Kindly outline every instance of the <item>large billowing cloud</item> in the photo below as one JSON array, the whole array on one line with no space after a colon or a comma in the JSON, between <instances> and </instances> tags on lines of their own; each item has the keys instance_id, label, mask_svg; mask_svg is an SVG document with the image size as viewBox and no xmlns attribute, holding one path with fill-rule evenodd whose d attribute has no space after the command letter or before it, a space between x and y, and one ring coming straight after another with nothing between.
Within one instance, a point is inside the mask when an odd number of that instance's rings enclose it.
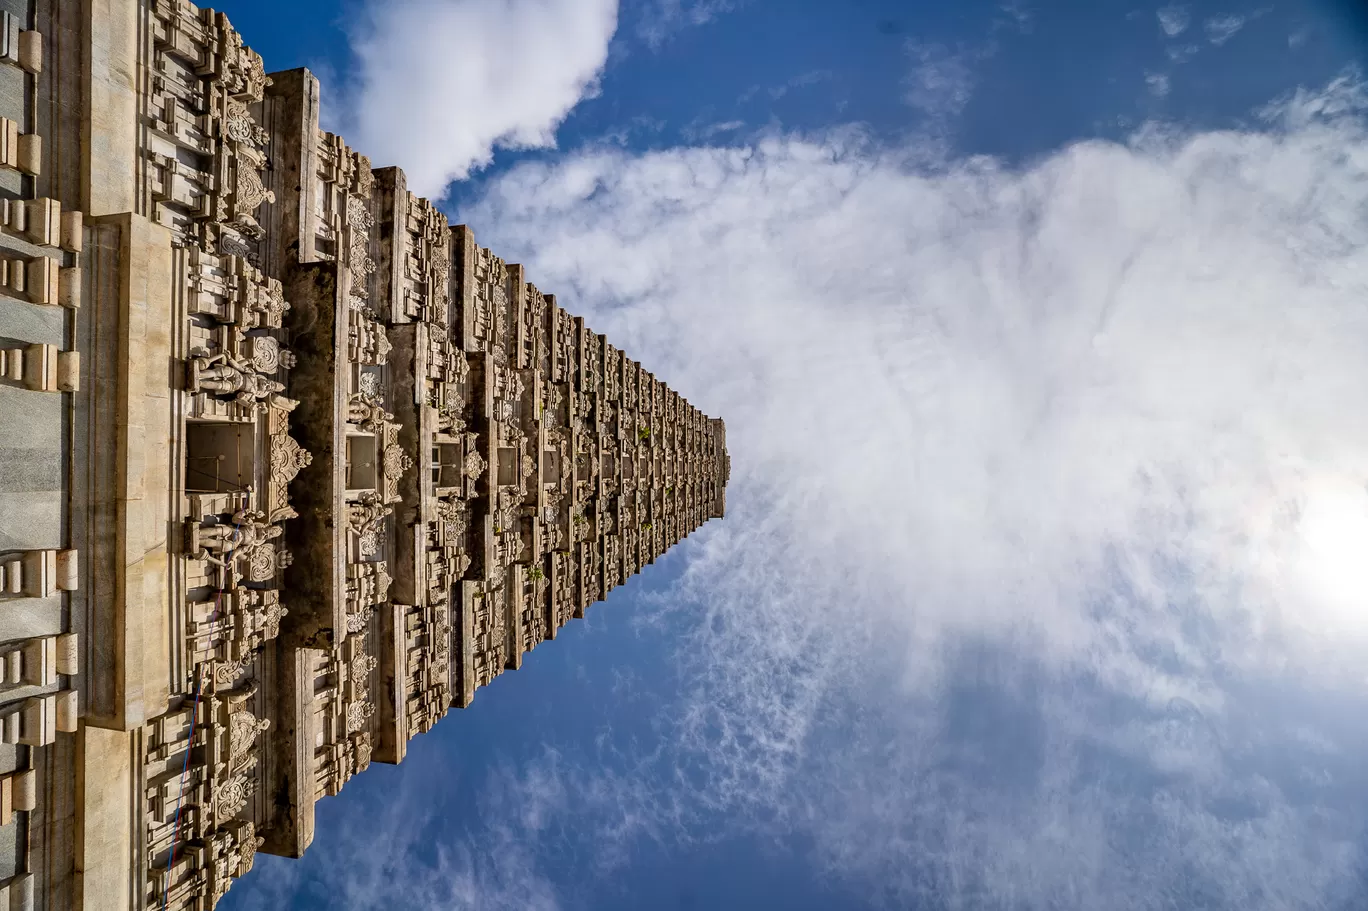
<instances>
[{"instance_id":1,"label":"large billowing cloud","mask_svg":"<svg viewBox=\"0 0 1368 911\"><path fill-rule=\"evenodd\" d=\"M1191 134L1152 127L1129 144L1079 143L1017 172L980 159L926 170L912 151L875 146L851 135L776 136L752 148L679 149L642 156L601 152L512 172L464 216L479 234L702 408L727 419L733 469L729 518L696 543L680 596L699 619L677 653L689 675L676 736L685 748L661 761L707 783L690 798L697 806L813 835L821 862L902 903L915 894L969 907L1314 907L1350 889L1364 820L1364 658L1368 651L1368 412L1361 400L1368 383L1368 153L1359 87L1345 83L1282 104L1259 131Z\"/></svg>"},{"instance_id":2,"label":"large billowing cloud","mask_svg":"<svg viewBox=\"0 0 1368 911\"><path fill-rule=\"evenodd\" d=\"M982 159L927 167L919 149L875 145L856 134L776 135L752 147L589 153L512 170L463 216L477 234L700 407L726 419L733 468L728 518L686 541L690 566L676 590L651 609L661 628L685 632L674 648L681 689L665 694L659 743L597 756L553 755L501 784L502 808L465 831L455 857L399 878L418 907L491 907L440 882L543 908L556 905L535 852L557 817L600 826L600 843L695 836L719 826L809 836L815 863L853 888L898 907L1035 908L1347 908L1357 882L1368 799L1365 657L1368 652L1368 407L1368 147L1361 87L1343 83L1280 104L1257 130L1210 134L1151 128L1127 144L1080 143L1016 171Z\"/></svg>"},{"instance_id":3,"label":"large billowing cloud","mask_svg":"<svg viewBox=\"0 0 1368 911\"><path fill-rule=\"evenodd\" d=\"M349 141L378 165L402 165L414 191L439 200L449 183L490 162L495 148L554 147L556 129L578 102L595 91L617 23L618 0L387 0L366 5L351 35L357 68L353 81L342 87L346 93L339 125Z\"/></svg>"}]
</instances>

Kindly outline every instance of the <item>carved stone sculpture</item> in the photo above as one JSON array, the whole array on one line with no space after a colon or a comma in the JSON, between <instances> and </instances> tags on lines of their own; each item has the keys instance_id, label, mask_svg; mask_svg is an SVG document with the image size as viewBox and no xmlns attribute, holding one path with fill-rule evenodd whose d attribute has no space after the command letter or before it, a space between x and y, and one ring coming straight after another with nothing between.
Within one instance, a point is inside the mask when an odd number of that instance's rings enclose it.
<instances>
[{"instance_id":1,"label":"carved stone sculpture","mask_svg":"<svg viewBox=\"0 0 1368 911\"><path fill-rule=\"evenodd\" d=\"M233 395L241 405L254 405L271 394L284 392L284 386L259 374L249 365L222 353L210 356L201 355L191 358L189 380L190 388L195 391L203 391L218 395Z\"/></svg>"}]
</instances>

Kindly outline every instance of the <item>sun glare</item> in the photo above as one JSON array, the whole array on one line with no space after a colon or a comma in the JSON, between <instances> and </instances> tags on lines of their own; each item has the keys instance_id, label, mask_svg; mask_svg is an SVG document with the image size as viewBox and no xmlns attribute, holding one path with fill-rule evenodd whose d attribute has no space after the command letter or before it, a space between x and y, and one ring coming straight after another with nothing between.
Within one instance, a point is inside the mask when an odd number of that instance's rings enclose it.
<instances>
[{"instance_id":1,"label":"sun glare","mask_svg":"<svg viewBox=\"0 0 1368 911\"><path fill-rule=\"evenodd\" d=\"M1368 625L1368 488L1346 480L1319 483L1309 490L1299 524L1300 550L1299 565L1305 580L1317 601L1326 608L1334 620L1353 628Z\"/></svg>"}]
</instances>

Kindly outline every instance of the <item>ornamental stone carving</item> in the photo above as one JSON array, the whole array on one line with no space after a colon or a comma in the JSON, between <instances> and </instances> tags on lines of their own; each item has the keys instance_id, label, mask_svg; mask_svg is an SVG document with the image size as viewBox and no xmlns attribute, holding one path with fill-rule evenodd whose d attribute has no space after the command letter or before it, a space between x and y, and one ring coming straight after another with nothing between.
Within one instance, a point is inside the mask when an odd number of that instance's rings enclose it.
<instances>
[{"instance_id":1,"label":"ornamental stone carving","mask_svg":"<svg viewBox=\"0 0 1368 911\"><path fill-rule=\"evenodd\" d=\"M216 686L220 688L231 687L242 675L250 665L253 658L249 655L236 662L217 662L214 668L213 679Z\"/></svg>"},{"instance_id":2,"label":"ornamental stone carving","mask_svg":"<svg viewBox=\"0 0 1368 911\"><path fill-rule=\"evenodd\" d=\"M353 680L360 681L364 681L368 679L371 673L376 667L378 662L375 658L369 655L362 654L357 656L352 660L351 669L351 675Z\"/></svg>"},{"instance_id":3,"label":"ornamental stone carving","mask_svg":"<svg viewBox=\"0 0 1368 911\"><path fill-rule=\"evenodd\" d=\"M242 710L231 713L229 725L230 757L235 760L245 756L256 742L259 733L267 731L271 725L270 718L259 719L249 711Z\"/></svg>"},{"instance_id":4,"label":"ornamental stone carving","mask_svg":"<svg viewBox=\"0 0 1368 911\"><path fill-rule=\"evenodd\" d=\"M219 234L218 249L221 254L241 257L245 259L252 259L255 255L255 248L241 237L233 232L224 230Z\"/></svg>"},{"instance_id":5,"label":"ornamental stone carving","mask_svg":"<svg viewBox=\"0 0 1368 911\"><path fill-rule=\"evenodd\" d=\"M347 706L345 719L347 733L354 733L360 731L366 724L367 720L373 716L375 708L371 701L352 702Z\"/></svg>"},{"instance_id":6,"label":"ornamental stone carving","mask_svg":"<svg viewBox=\"0 0 1368 911\"><path fill-rule=\"evenodd\" d=\"M371 761L372 749L370 736L368 732L363 732L354 736L356 766L354 771L358 774L367 769Z\"/></svg>"},{"instance_id":7,"label":"ornamental stone carving","mask_svg":"<svg viewBox=\"0 0 1368 911\"><path fill-rule=\"evenodd\" d=\"M249 214L261 206L264 201L274 203L276 198L274 192L265 188L260 177L254 168L240 165L238 169L234 200L239 214Z\"/></svg>"},{"instance_id":8,"label":"ornamental stone carving","mask_svg":"<svg viewBox=\"0 0 1368 911\"><path fill-rule=\"evenodd\" d=\"M347 217L349 225L358 232L368 232L374 225L374 219L366 201L356 196L350 196L347 203Z\"/></svg>"},{"instance_id":9,"label":"ornamental stone carving","mask_svg":"<svg viewBox=\"0 0 1368 911\"><path fill-rule=\"evenodd\" d=\"M215 796L215 807L218 817L230 817L241 811L251 797L255 793L256 783L254 778L245 773L240 773L230 777L224 783L220 785Z\"/></svg>"},{"instance_id":10,"label":"ornamental stone carving","mask_svg":"<svg viewBox=\"0 0 1368 911\"><path fill-rule=\"evenodd\" d=\"M485 472L487 464L477 451L470 451L467 456L464 465L464 472L467 477L477 481Z\"/></svg>"},{"instance_id":11,"label":"ornamental stone carving","mask_svg":"<svg viewBox=\"0 0 1368 911\"><path fill-rule=\"evenodd\" d=\"M354 634L362 632L369 624L373 616L373 605L369 604L364 604L357 612L348 614L346 622L346 627L349 634Z\"/></svg>"},{"instance_id":12,"label":"ornamental stone carving","mask_svg":"<svg viewBox=\"0 0 1368 911\"><path fill-rule=\"evenodd\" d=\"M238 876L244 875L252 869L257 848L265 841L256 836L254 827L251 822L246 822L240 835L239 846L239 863Z\"/></svg>"},{"instance_id":13,"label":"ornamental stone carving","mask_svg":"<svg viewBox=\"0 0 1368 911\"><path fill-rule=\"evenodd\" d=\"M224 124L224 134L235 142L247 144L255 148L262 146L269 140L269 133L256 124L245 105L239 101L230 98L227 103Z\"/></svg>"},{"instance_id":14,"label":"ornamental stone carving","mask_svg":"<svg viewBox=\"0 0 1368 911\"><path fill-rule=\"evenodd\" d=\"M398 444L386 447L384 454L384 469L385 477L393 481L399 480L414 464L413 458L406 453Z\"/></svg>"},{"instance_id":15,"label":"ornamental stone carving","mask_svg":"<svg viewBox=\"0 0 1368 911\"><path fill-rule=\"evenodd\" d=\"M255 582L267 582L275 577L278 567L278 560L275 544L263 543L257 547L251 552L246 575L249 580Z\"/></svg>"},{"instance_id":16,"label":"ornamental stone carving","mask_svg":"<svg viewBox=\"0 0 1368 911\"><path fill-rule=\"evenodd\" d=\"M282 352L278 341L270 336L253 337L251 366L258 372L264 374L271 374L276 372L280 369Z\"/></svg>"},{"instance_id":17,"label":"ornamental stone carving","mask_svg":"<svg viewBox=\"0 0 1368 911\"><path fill-rule=\"evenodd\" d=\"M381 396L383 389L380 378L376 373L368 371L362 373L358 381L358 387L361 394L369 398L375 399Z\"/></svg>"},{"instance_id":18,"label":"ornamental stone carving","mask_svg":"<svg viewBox=\"0 0 1368 911\"><path fill-rule=\"evenodd\" d=\"M270 463L272 482L283 488L294 480L300 471L312 463L312 455L287 434L273 436L271 444Z\"/></svg>"}]
</instances>

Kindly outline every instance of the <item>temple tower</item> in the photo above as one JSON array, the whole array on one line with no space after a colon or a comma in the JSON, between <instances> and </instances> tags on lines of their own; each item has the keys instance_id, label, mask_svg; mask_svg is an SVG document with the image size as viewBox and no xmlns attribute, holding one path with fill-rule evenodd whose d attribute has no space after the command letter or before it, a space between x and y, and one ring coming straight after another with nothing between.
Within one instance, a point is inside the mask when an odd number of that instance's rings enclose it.
<instances>
[{"instance_id":1,"label":"temple tower","mask_svg":"<svg viewBox=\"0 0 1368 911\"><path fill-rule=\"evenodd\" d=\"M0 407L8 430L0 480L0 909L210 909L259 852L299 856L314 838L314 804L375 762L400 763L410 738L430 728L692 530L724 512L729 467L722 421L707 417L508 264L408 188L399 167L379 168L318 124L320 85L306 69L272 74L221 14L180 0L5 0L0 11Z\"/></svg>"}]
</instances>

